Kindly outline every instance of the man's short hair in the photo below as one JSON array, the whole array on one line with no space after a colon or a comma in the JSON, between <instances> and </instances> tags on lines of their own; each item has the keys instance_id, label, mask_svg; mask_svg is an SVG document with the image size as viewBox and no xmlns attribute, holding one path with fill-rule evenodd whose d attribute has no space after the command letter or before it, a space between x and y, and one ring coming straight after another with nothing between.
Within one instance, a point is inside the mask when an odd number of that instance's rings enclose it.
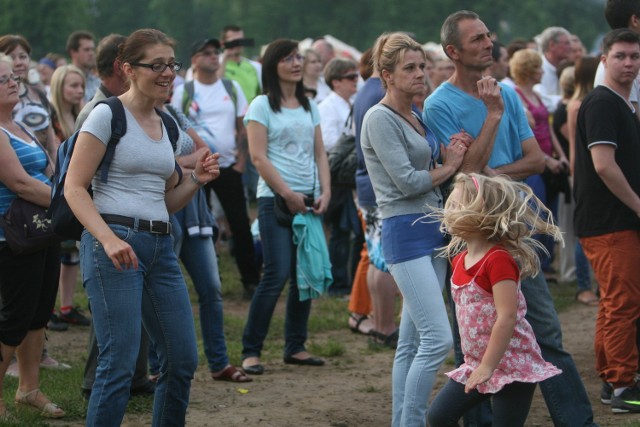
<instances>
[{"instance_id":1,"label":"man's short hair","mask_svg":"<svg viewBox=\"0 0 640 427\"><path fill-rule=\"evenodd\" d=\"M84 39L92 40L93 42L94 38L92 33L88 31L83 30L79 30L70 34L67 40L66 49L68 54L70 55L72 51L77 51L80 46L80 41Z\"/></svg>"},{"instance_id":2,"label":"man's short hair","mask_svg":"<svg viewBox=\"0 0 640 427\"><path fill-rule=\"evenodd\" d=\"M445 53L448 56L446 49L447 45L451 45L460 50L462 44L460 39L459 28L459 22L465 20L476 20L480 19L479 15L472 11L462 10L453 13L446 18L441 28L440 36L441 38L441 44Z\"/></svg>"},{"instance_id":3,"label":"man's short hair","mask_svg":"<svg viewBox=\"0 0 640 427\"><path fill-rule=\"evenodd\" d=\"M334 58L329 61L325 67L323 72L325 81L333 91L333 81L341 79L348 71L352 70L357 72L357 67L356 63L349 59L343 58Z\"/></svg>"},{"instance_id":4,"label":"man's short hair","mask_svg":"<svg viewBox=\"0 0 640 427\"><path fill-rule=\"evenodd\" d=\"M611 29L625 28L628 27L629 21L634 14L640 19L640 0L607 0L604 13L605 18Z\"/></svg>"},{"instance_id":5,"label":"man's short hair","mask_svg":"<svg viewBox=\"0 0 640 427\"><path fill-rule=\"evenodd\" d=\"M547 27L539 36L538 41L540 48L543 53L548 51L551 42L557 43L560 36L565 35L570 38L570 33L565 28L561 27Z\"/></svg>"},{"instance_id":6,"label":"man's short hair","mask_svg":"<svg viewBox=\"0 0 640 427\"><path fill-rule=\"evenodd\" d=\"M611 31L604 36L602 43L602 50L604 55L607 55L611 48L614 44L619 42L632 43L640 45L640 35L631 30L627 28L619 28Z\"/></svg>"},{"instance_id":7,"label":"man's short hair","mask_svg":"<svg viewBox=\"0 0 640 427\"><path fill-rule=\"evenodd\" d=\"M103 79L113 76L113 64L116 60L119 54L120 46L124 44L126 40L125 36L118 34L111 34L101 39L96 49L96 62L98 74L102 80Z\"/></svg>"}]
</instances>

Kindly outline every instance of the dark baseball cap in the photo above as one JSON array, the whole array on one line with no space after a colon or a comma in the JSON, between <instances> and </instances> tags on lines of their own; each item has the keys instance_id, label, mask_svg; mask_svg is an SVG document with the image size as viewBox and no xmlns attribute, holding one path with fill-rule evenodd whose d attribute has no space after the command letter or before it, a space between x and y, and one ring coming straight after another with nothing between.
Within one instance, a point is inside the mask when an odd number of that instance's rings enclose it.
<instances>
[{"instance_id":1,"label":"dark baseball cap","mask_svg":"<svg viewBox=\"0 0 640 427\"><path fill-rule=\"evenodd\" d=\"M214 48L219 49L221 48L221 44L219 40L214 38L209 38L207 39L203 39L196 42L192 44L191 51L191 55L193 56L202 51L205 47L210 45L216 47Z\"/></svg>"}]
</instances>

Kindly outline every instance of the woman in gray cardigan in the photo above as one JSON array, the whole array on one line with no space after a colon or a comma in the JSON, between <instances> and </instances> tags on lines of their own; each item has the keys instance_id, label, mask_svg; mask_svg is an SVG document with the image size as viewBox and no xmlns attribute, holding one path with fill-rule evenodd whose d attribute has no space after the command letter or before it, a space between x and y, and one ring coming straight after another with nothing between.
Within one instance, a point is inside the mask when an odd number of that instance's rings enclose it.
<instances>
[{"instance_id":1,"label":"woman in gray cardigan","mask_svg":"<svg viewBox=\"0 0 640 427\"><path fill-rule=\"evenodd\" d=\"M455 135L442 157L443 163L439 168L440 152L435 136L412 110L412 97L424 91L425 55L421 46L402 32L381 35L374 46L373 63L380 73L387 95L366 113L362 128L361 143L366 164L373 186L382 219L382 244L384 257L404 299L398 345L393 366L393 406L392 427L425 426L427 402L439 367L444 360L452 344L452 335L442 295L447 259L435 257L434 251L445 243L439 228L439 223L421 219L429 207L442 207L443 199L439 186L456 173L466 152L466 136L462 134Z\"/></svg>"}]
</instances>

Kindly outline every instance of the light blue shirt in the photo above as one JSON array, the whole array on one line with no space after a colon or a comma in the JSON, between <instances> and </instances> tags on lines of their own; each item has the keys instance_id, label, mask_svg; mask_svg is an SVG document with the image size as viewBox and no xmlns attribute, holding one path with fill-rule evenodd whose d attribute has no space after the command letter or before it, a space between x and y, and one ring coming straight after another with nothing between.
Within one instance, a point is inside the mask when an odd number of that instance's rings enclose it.
<instances>
[{"instance_id":1,"label":"light blue shirt","mask_svg":"<svg viewBox=\"0 0 640 427\"><path fill-rule=\"evenodd\" d=\"M450 136L459 132L463 129L474 138L478 137L487 115L487 109L483 101L470 95L448 82L444 82L426 101L423 114L423 118L428 127L435 132L439 142L448 145ZM515 91L511 88L500 83L502 97L504 104L504 111L498 129L488 166L494 168L513 163L523 157L522 148L522 142L534 136L525 116L523 107Z\"/></svg>"},{"instance_id":2,"label":"light blue shirt","mask_svg":"<svg viewBox=\"0 0 640 427\"><path fill-rule=\"evenodd\" d=\"M244 118L245 127L251 120L259 123L267 128L267 156L289 188L293 191L308 194L315 190L315 196L318 197L320 193L320 186L315 165L314 145L316 128L320 123L320 118L317 107L314 101L310 101L311 110L306 112L302 106L292 109L282 107L280 112L276 113L271 108L266 95L260 95L253 100ZM257 188L257 197L273 197L273 193L261 176Z\"/></svg>"}]
</instances>

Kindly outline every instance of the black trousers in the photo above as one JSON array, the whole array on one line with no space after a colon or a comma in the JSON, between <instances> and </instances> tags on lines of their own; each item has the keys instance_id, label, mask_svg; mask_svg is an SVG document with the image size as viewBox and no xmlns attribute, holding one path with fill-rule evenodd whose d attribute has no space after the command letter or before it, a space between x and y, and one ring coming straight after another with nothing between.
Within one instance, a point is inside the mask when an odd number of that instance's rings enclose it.
<instances>
[{"instance_id":1,"label":"black trousers","mask_svg":"<svg viewBox=\"0 0 640 427\"><path fill-rule=\"evenodd\" d=\"M232 253L241 276L241 280L245 289L250 290L256 287L259 282L259 270L256 264L254 248L246 202L242 180L242 175L231 167L221 168L219 177L207 184L207 191L213 190L220 202L230 227L233 238Z\"/></svg>"}]
</instances>

